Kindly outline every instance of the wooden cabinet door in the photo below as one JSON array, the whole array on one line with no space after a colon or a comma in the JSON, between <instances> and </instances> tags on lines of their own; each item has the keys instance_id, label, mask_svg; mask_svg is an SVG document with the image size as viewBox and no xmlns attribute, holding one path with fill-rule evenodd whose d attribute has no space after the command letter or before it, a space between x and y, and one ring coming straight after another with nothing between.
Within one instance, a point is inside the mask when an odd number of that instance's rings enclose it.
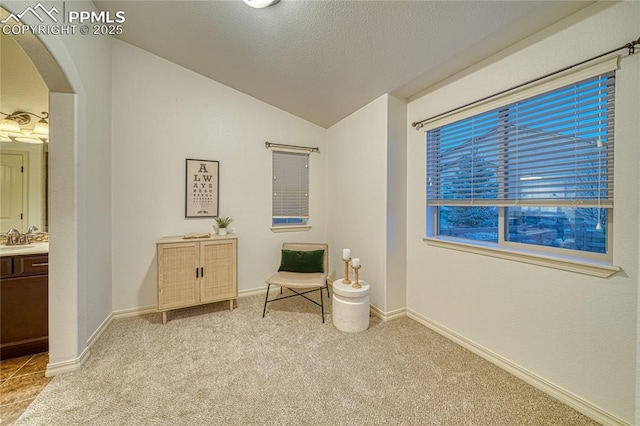
<instances>
[{"instance_id":1,"label":"wooden cabinet door","mask_svg":"<svg viewBox=\"0 0 640 426\"><path fill-rule=\"evenodd\" d=\"M15 274L12 278L4 277L0 280L0 356L1 360L44 352L48 351L48 278L47 274L26 276ZM30 256L20 256L15 258L2 258L16 261L29 260ZM40 258L44 256L34 256Z\"/></svg>"},{"instance_id":2,"label":"wooden cabinet door","mask_svg":"<svg viewBox=\"0 0 640 426\"><path fill-rule=\"evenodd\" d=\"M199 303L199 292L198 279L196 275L196 270L199 266L199 243L171 243L158 245L157 259L158 271L158 310L164 310L193 305Z\"/></svg>"},{"instance_id":3,"label":"wooden cabinet door","mask_svg":"<svg viewBox=\"0 0 640 426\"><path fill-rule=\"evenodd\" d=\"M237 245L235 239L201 242L200 255L200 263L204 271L200 287L200 298L203 303L237 298Z\"/></svg>"}]
</instances>

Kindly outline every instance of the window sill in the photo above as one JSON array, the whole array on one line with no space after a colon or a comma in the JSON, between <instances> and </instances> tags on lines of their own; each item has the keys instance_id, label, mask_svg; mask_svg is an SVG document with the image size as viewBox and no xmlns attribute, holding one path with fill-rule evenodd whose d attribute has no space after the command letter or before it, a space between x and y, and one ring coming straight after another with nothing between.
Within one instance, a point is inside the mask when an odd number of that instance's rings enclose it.
<instances>
[{"instance_id":1,"label":"window sill","mask_svg":"<svg viewBox=\"0 0 640 426\"><path fill-rule=\"evenodd\" d=\"M273 226L271 227L271 231L275 233L285 232L289 232L306 231L310 230L312 227L308 225L294 225L292 226Z\"/></svg>"},{"instance_id":2,"label":"window sill","mask_svg":"<svg viewBox=\"0 0 640 426\"><path fill-rule=\"evenodd\" d=\"M617 272L621 271L621 268L601 261L557 255L549 255L522 249L501 247L493 243L468 243L441 237L423 237L423 239L428 245L483 255L542 266L589 275L604 278L609 277Z\"/></svg>"}]
</instances>

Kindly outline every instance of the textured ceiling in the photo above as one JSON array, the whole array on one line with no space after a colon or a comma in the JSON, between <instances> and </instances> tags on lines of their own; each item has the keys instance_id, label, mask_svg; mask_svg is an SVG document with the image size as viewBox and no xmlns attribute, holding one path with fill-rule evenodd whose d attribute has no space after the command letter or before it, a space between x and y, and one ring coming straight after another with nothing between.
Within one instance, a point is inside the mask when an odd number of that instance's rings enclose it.
<instances>
[{"instance_id":1,"label":"textured ceiling","mask_svg":"<svg viewBox=\"0 0 640 426\"><path fill-rule=\"evenodd\" d=\"M328 127L386 92L407 98L587 6L591 1L313 1L285 0L265 9L252 9L240 1L95 1L99 10L126 11L124 33L120 39L321 126Z\"/></svg>"}]
</instances>

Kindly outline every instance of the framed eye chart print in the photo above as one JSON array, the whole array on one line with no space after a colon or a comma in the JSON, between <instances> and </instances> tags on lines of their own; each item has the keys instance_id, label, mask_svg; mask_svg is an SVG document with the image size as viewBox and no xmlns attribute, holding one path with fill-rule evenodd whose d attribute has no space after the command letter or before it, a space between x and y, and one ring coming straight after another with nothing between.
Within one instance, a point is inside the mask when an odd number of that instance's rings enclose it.
<instances>
[{"instance_id":1,"label":"framed eye chart print","mask_svg":"<svg viewBox=\"0 0 640 426\"><path fill-rule=\"evenodd\" d=\"M186 191L185 218L197 218L197 217L210 218L218 216L219 208L219 161L214 161L206 160L186 159Z\"/></svg>"}]
</instances>

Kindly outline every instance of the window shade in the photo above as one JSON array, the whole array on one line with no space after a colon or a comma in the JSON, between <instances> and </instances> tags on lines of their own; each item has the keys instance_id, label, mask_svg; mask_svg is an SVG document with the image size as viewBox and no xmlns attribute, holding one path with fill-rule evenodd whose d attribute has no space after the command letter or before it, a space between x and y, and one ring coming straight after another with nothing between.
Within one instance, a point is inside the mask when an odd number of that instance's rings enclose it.
<instances>
[{"instance_id":1,"label":"window shade","mask_svg":"<svg viewBox=\"0 0 640 426\"><path fill-rule=\"evenodd\" d=\"M427 204L432 205L489 205L496 206L529 205L548 206L571 205L587 207L613 207L614 108L615 72L613 71L532 97L429 130L427 134Z\"/></svg>"},{"instance_id":2,"label":"window shade","mask_svg":"<svg viewBox=\"0 0 640 426\"><path fill-rule=\"evenodd\" d=\"M308 171L309 163L309 154L279 151L273 151L273 181L272 204L272 214L274 219L290 219L295 218L308 219L309 215L308 191L309 185Z\"/></svg>"}]
</instances>

